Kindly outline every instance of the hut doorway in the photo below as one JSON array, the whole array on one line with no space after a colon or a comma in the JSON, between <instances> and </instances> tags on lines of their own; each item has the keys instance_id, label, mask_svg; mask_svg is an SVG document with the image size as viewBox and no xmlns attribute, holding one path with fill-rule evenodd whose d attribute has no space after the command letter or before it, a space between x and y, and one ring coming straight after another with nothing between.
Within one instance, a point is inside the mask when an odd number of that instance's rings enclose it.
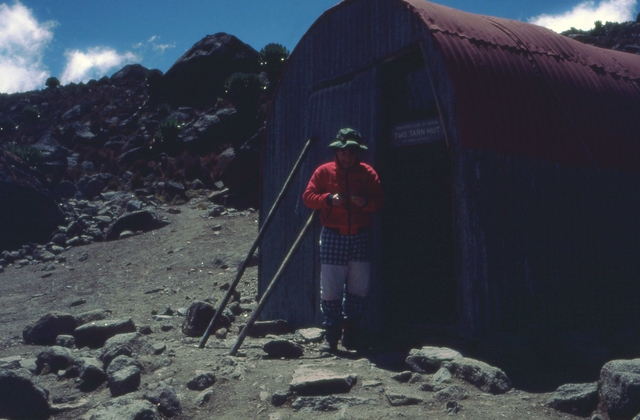
<instances>
[{"instance_id":1,"label":"hut doorway","mask_svg":"<svg viewBox=\"0 0 640 420\"><path fill-rule=\"evenodd\" d=\"M450 150L445 141L437 107L422 54L416 51L385 64L380 73L382 112L385 118L378 144L377 164L381 167L381 176L386 197L382 216L382 248L383 328L390 328L396 331L403 326L431 327L438 326L453 326L457 321L456 287L454 272L454 263L452 195L452 167Z\"/></svg>"}]
</instances>

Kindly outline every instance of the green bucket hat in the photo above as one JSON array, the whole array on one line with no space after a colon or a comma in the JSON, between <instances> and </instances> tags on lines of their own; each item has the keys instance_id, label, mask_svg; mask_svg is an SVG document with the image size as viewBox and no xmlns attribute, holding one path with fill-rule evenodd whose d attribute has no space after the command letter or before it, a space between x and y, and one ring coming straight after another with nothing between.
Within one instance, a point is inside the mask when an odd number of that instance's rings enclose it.
<instances>
[{"instance_id":1,"label":"green bucket hat","mask_svg":"<svg viewBox=\"0 0 640 420\"><path fill-rule=\"evenodd\" d=\"M361 136L359 132L354 129L350 128L343 128L338 131L336 138L329 146L330 148L335 149L343 149L349 147L357 147L361 150L367 150L368 148L363 144Z\"/></svg>"}]
</instances>

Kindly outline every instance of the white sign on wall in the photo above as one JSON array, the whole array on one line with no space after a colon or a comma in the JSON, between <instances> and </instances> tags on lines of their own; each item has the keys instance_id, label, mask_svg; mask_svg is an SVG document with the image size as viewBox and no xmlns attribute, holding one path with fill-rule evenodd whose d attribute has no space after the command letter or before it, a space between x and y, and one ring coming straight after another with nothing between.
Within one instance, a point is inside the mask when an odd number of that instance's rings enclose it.
<instances>
[{"instance_id":1,"label":"white sign on wall","mask_svg":"<svg viewBox=\"0 0 640 420\"><path fill-rule=\"evenodd\" d=\"M392 127L391 134L391 147L401 147L438 141L443 139L443 131L440 122L438 118L416 121L399 124Z\"/></svg>"}]
</instances>

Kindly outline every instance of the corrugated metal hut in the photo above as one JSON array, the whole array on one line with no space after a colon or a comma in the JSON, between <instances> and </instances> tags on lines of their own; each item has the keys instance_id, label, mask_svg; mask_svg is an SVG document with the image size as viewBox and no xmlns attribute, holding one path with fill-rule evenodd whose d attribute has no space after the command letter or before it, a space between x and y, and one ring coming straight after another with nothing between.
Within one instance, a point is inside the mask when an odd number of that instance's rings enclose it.
<instances>
[{"instance_id":1,"label":"corrugated metal hut","mask_svg":"<svg viewBox=\"0 0 640 420\"><path fill-rule=\"evenodd\" d=\"M267 129L263 155L263 216L269 210L307 138L317 134L322 140L309 155L260 248L259 287L264 291L310 211L301 203L301 195L315 166L334 158L327 145L340 127L349 126L359 129L370 149L362 158L377 167L386 193L386 207L377 217L375 229L376 258L368 321L372 329L395 328L410 324L454 327L461 335L474 336L494 332L558 330L612 332L640 326L640 56L587 46L541 27L517 21L467 13L421 0L344 0L320 16L294 49L277 89ZM267 319L282 318L298 326L320 324L319 298L318 223L304 242L262 315Z\"/></svg>"}]
</instances>

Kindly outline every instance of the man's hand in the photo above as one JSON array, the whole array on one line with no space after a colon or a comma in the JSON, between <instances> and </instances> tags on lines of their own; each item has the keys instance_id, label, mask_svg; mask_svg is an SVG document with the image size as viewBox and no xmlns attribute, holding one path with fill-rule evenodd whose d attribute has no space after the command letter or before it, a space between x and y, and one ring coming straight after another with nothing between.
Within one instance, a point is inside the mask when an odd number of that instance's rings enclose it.
<instances>
[{"instance_id":1,"label":"man's hand","mask_svg":"<svg viewBox=\"0 0 640 420\"><path fill-rule=\"evenodd\" d=\"M352 194L351 199L351 201L356 205L359 207L363 207L366 205L367 201L365 197L357 196L353 196Z\"/></svg>"},{"instance_id":2,"label":"man's hand","mask_svg":"<svg viewBox=\"0 0 640 420\"><path fill-rule=\"evenodd\" d=\"M331 200L332 206L341 206L345 205L346 201L345 199L338 194L333 194Z\"/></svg>"}]
</instances>

